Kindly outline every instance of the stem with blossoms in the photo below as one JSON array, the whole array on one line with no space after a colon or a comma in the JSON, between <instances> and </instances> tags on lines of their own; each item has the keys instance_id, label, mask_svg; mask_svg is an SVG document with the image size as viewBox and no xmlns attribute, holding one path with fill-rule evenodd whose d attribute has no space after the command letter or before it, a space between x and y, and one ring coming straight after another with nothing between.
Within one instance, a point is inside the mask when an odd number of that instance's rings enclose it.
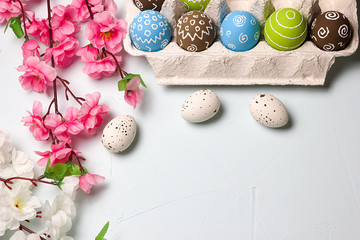
<instances>
[{"instance_id":1,"label":"stem with blossoms","mask_svg":"<svg viewBox=\"0 0 360 240\"><path fill-rule=\"evenodd\" d=\"M59 5L52 7L51 0L46 0L47 18L41 19L35 17L35 13L27 9L27 5L20 0L9 0L0 8L0 15L4 13L4 7L9 7L7 15L3 15L16 36L25 40L22 46L23 64L16 69L20 72L26 72L19 77L20 85L26 90L32 90L38 93L45 93L50 87L51 91L51 99L43 114L42 103L34 100L32 111L28 111L29 115L23 118L22 122L27 126L37 141L48 141L51 145L51 150L43 152L34 152L43 158L38 160L38 165L45 167L44 173L39 178L28 178L35 173L0 177L0 188L7 189L8 194L16 195L9 204L9 211L20 209L25 206L33 210L42 206L34 200L35 196L31 196L30 184L22 184L27 181L36 187L42 184L57 186L68 195L67 191L72 191L72 197L77 187L78 187L88 194L93 185L104 182L104 177L94 174L90 174L82 164L85 158L71 146L72 138L84 131L91 135L96 133L96 128L100 127L105 116L110 109L104 104L99 104L101 93L95 92L81 97L69 87L71 82L59 76L57 69L69 66L73 61L75 54L85 59L87 72L83 69L84 73L95 79L104 76L114 75L118 70L121 77L128 76L120 67L121 57L115 55L120 52L127 27L125 21L114 17L117 7L113 0L103 1L94 7L87 0L80 6L72 3L66 6ZM101 46L91 49L95 43L87 36L91 44L87 45L90 51L83 55L79 52L79 41L74 37L81 28L77 23L91 20L86 27L92 24L103 24L98 22L97 14L101 14L112 22L116 22L108 32L98 33L97 37L102 39L105 43ZM49 216L49 211L39 211L31 217L27 217L24 221L29 223L32 218L42 218L49 222L48 228L57 228L51 222L54 216ZM56 229L52 232L47 228L47 232L38 237L42 240L49 238L60 239L59 233L66 234L63 230ZM74 100L76 106L68 106L64 111L59 96L63 93L68 103L70 98ZM19 198L16 194L25 192L30 196L29 207L26 200ZM36 233L19 222L19 230L31 234ZM89 14L79 10L86 4ZM67 203L60 198L55 206ZM68 211L67 219L71 219L75 216ZM46 50L41 52L40 42L45 46ZM118 31L115 38L111 35L114 31ZM69 226L69 222L64 222L64 226ZM6 225L5 230L12 228ZM32 166L29 162L26 167ZM115 44L111 43L115 39Z\"/></svg>"},{"instance_id":2,"label":"stem with blossoms","mask_svg":"<svg viewBox=\"0 0 360 240\"><path fill-rule=\"evenodd\" d=\"M12 187L8 185L11 184L13 184L13 180L19 180L30 181L35 187L39 185L36 183L41 183L53 185L57 185L59 184L54 181L46 181L38 179L29 178L21 177L13 177L6 179L0 177L0 181L2 181L9 190L12 190Z\"/></svg>"},{"instance_id":3,"label":"stem with blossoms","mask_svg":"<svg viewBox=\"0 0 360 240\"><path fill-rule=\"evenodd\" d=\"M61 149L53 150L49 153L55 156L47 166L45 172L45 177L54 179L56 184L65 176L60 176L51 175L52 166L58 164L55 153L59 150L68 152L67 156L67 167L71 167L72 171L67 171L66 176L76 174L82 176L89 173L81 164L81 160L86 160L81 155L70 146L70 136L79 134L83 130L94 133L93 128L100 126L104 116L109 110L106 105L98 105L97 101L99 100L100 93L87 94L85 98L77 96L69 87L70 83L69 81L59 76L56 72L55 67L64 67L70 65L67 63L62 64L52 53L68 39L74 37L77 31L76 21L74 21L74 8L70 5L64 7L60 5L52 8L50 0L46 0L47 8L47 14L46 25L41 25L37 31L36 28L39 25L35 25L35 33L33 26L31 32L27 32L27 27L42 23L42 20L40 21L34 17L35 14L29 17L25 11L23 3L19 0L9 0L20 3L22 23L25 34L24 33L25 42L23 47L24 61L26 65L26 58L37 58L41 65L45 63L39 58L44 58L44 61L50 62L51 67L46 67L56 74L51 78L52 84L47 84L52 86L52 90L53 96L44 115L35 116L35 113L29 116L33 119L32 123L26 123L27 126L32 126L31 130L36 140L43 141L49 140L56 149L63 144ZM79 110L73 107L68 108L65 115L61 114L59 103L58 95L59 88L57 83L61 83L63 87L66 100L69 101L70 96L78 103L81 109ZM37 49L39 47L36 41L29 39L29 34L38 34L43 31L46 26L48 35L46 42L42 41L41 35L32 35L39 37L42 43L48 43L48 47L45 53L40 54ZM69 22L65 27L73 23L74 32L69 35L61 35L59 23L59 17L61 21ZM101 109L95 116L89 115L92 108ZM33 44L29 49L31 55L27 56L29 53L24 52L29 41ZM34 185L38 182L47 182L36 179L26 179ZM96 119L90 122L95 124L87 126L86 120L90 117ZM40 127L41 136L35 135L34 129L39 130ZM2 180L8 188L11 181ZM34 74L32 77L41 81L41 77ZM73 169L73 161L78 167L79 171ZM73 43L78 47L78 41L74 39ZM53 15L56 15L57 19L53 23ZM91 12L89 17L94 18L94 14ZM60 12L54 9L60 6ZM81 111L85 102L85 110ZM40 91L35 89L34 90L40 92L45 92L45 90ZM66 55L61 59L67 59ZM54 23L57 27L54 30ZM58 31L55 36L54 31ZM36 106L41 106L39 102ZM62 129L67 128L65 132ZM60 163L63 164L63 158ZM75 53L73 51L72 58ZM75 128L71 129L75 124Z\"/></svg>"}]
</instances>

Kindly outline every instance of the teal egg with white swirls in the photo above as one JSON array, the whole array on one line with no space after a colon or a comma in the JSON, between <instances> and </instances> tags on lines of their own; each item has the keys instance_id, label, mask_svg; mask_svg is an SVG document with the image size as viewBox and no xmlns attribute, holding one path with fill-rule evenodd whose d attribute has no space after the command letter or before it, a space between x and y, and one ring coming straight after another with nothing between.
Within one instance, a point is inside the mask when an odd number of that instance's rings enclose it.
<instances>
[{"instance_id":1,"label":"teal egg with white swirls","mask_svg":"<svg viewBox=\"0 0 360 240\"><path fill-rule=\"evenodd\" d=\"M148 52L155 52L161 50L166 47L169 43L171 39L171 28L169 23L163 15L156 11L150 10L140 12L134 19L130 27L130 37L133 44L137 49Z\"/></svg>"},{"instance_id":2,"label":"teal egg with white swirls","mask_svg":"<svg viewBox=\"0 0 360 240\"><path fill-rule=\"evenodd\" d=\"M260 37L260 26L258 21L251 13L244 11L234 11L227 15L223 21L221 25L220 32L220 37L222 42L225 47L233 51L239 52L243 51L247 51L255 47L259 41Z\"/></svg>"}]
</instances>

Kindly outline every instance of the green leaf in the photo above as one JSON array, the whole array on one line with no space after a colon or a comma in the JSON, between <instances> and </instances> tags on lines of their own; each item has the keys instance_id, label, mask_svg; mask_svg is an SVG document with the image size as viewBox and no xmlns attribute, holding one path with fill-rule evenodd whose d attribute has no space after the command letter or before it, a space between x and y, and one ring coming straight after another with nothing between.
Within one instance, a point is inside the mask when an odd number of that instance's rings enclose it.
<instances>
[{"instance_id":1,"label":"green leaf","mask_svg":"<svg viewBox=\"0 0 360 240\"><path fill-rule=\"evenodd\" d=\"M69 161L66 163L68 168L66 173L65 176L79 175L83 175L83 173L88 173L88 171L84 166L83 168L83 172L81 171L80 166L75 164L71 161Z\"/></svg>"},{"instance_id":2,"label":"green leaf","mask_svg":"<svg viewBox=\"0 0 360 240\"><path fill-rule=\"evenodd\" d=\"M125 79L125 82L123 78L122 81L121 79L118 83L118 90L121 91L126 91L127 89L126 85L127 83Z\"/></svg>"},{"instance_id":3,"label":"green leaf","mask_svg":"<svg viewBox=\"0 0 360 240\"><path fill-rule=\"evenodd\" d=\"M60 163L56 164L52 165L54 166L48 167L48 165L44 175L48 178L60 181L64 180L63 179L66 175L68 167L67 164L63 163Z\"/></svg>"},{"instance_id":4,"label":"green leaf","mask_svg":"<svg viewBox=\"0 0 360 240\"><path fill-rule=\"evenodd\" d=\"M146 89L147 87L146 85L139 74L132 74L130 73L128 74L122 79L118 82L118 90L121 91L125 91L127 90L126 85L129 81L136 77L138 77L141 81L141 85L145 87Z\"/></svg>"},{"instance_id":5,"label":"green leaf","mask_svg":"<svg viewBox=\"0 0 360 240\"><path fill-rule=\"evenodd\" d=\"M100 232L96 237L95 240L107 240L104 238L106 233L107 233L109 226L109 220L104 226Z\"/></svg>"},{"instance_id":6,"label":"green leaf","mask_svg":"<svg viewBox=\"0 0 360 240\"><path fill-rule=\"evenodd\" d=\"M6 25L4 32L5 33L6 32L11 21L11 20L10 18Z\"/></svg>"},{"instance_id":7,"label":"green leaf","mask_svg":"<svg viewBox=\"0 0 360 240\"><path fill-rule=\"evenodd\" d=\"M10 22L10 29L11 27L13 31L18 38L22 38L24 36L24 32L21 25L21 21L19 17L15 18L11 18L10 20L11 24Z\"/></svg>"},{"instance_id":8,"label":"green leaf","mask_svg":"<svg viewBox=\"0 0 360 240\"><path fill-rule=\"evenodd\" d=\"M140 76L139 74L139 77L141 81L141 85L146 88L147 88L147 87L143 80Z\"/></svg>"}]
</instances>

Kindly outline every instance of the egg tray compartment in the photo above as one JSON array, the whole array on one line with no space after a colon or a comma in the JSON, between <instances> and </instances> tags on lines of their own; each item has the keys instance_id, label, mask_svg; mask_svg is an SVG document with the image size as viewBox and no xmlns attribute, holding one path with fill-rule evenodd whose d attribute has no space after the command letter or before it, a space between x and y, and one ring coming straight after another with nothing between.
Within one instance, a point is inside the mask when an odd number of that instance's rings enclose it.
<instances>
[{"instance_id":1,"label":"egg tray compartment","mask_svg":"<svg viewBox=\"0 0 360 240\"><path fill-rule=\"evenodd\" d=\"M168 20L172 28L172 40L163 50L156 52L144 52L138 49L132 44L128 30L124 43L124 48L132 56L145 56L152 67L158 84L163 85L309 85L324 85L327 73L335 61L335 57L350 56L356 51L359 42L357 8L356 0L244 0L211 0L204 12L217 24L217 39L211 47L202 52L189 52L179 47L176 42L175 28L177 20L186 12L180 0L165 0L161 12ZM271 3L277 9L285 7L292 7L300 11L307 18L308 26L316 15L322 12L333 10L341 12L347 16L352 26L353 36L350 44L346 49L336 52L327 52L319 49L311 41L309 37L299 49L291 51L279 51L272 48L265 42L263 35L256 47L246 52L233 52L223 46L219 37L221 20L231 11L240 10L249 11L257 17L263 30L266 19L266 5ZM131 0L126 0L126 20L130 28L133 19L140 11Z\"/></svg>"}]
</instances>

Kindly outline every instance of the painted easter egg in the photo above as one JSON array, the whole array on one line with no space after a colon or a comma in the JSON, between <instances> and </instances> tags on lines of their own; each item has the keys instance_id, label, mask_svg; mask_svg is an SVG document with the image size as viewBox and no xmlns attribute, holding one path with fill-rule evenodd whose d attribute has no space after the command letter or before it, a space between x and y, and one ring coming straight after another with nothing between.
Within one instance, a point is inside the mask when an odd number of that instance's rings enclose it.
<instances>
[{"instance_id":1,"label":"painted easter egg","mask_svg":"<svg viewBox=\"0 0 360 240\"><path fill-rule=\"evenodd\" d=\"M150 10L146 10L139 13L134 19L130 27L130 37L134 46L140 50L149 52L153 52L161 50L167 46L171 39L171 30L170 25L166 19L163 15L156 11Z\"/></svg>"},{"instance_id":2,"label":"painted easter egg","mask_svg":"<svg viewBox=\"0 0 360 240\"><path fill-rule=\"evenodd\" d=\"M265 26L264 32L265 38L268 44L272 47L278 50L286 51L293 50L301 46L305 40L307 36L307 22L304 16L296 10L292 8L284 8L276 11L267 19Z\"/></svg>"},{"instance_id":3,"label":"painted easter egg","mask_svg":"<svg viewBox=\"0 0 360 240\"><path fill-rule=\"evenodd\" d=\"M216 27L213 21L206 15L202 12L198 11L191 11L181 16L177 23L176 28L176 41L179 46L184 49L191 52L199 52L205 50L210 47L213 43L216 37Z\"/></svg>"},{"instance_id":4,"label":"painted easter egg","mask_svg":"<svg viewBox=\"0 0 360 240\"><path fill-rule=\"evenodd\" d=\"M310 36L314 44L321 49L327 51L337 51L345 49L351 41L352 33L352 29L349 21L347 17L343 14L339 12L335 11L329 11L323 13L315 18L311 26L311 32Z\"/></svg>"},{"instance_id":5,"label":"painted easter egg","mask_svg":"<svg viewBox=\"0 0 360 240\"><path fill-rule=\"evenodd\" d=\"M250 113L255 120L259 123L267 127L274 128L279 128L285 126L289 120L289 116L286 108L282 102L278 99L272 95L268 94L257 94L251 101L249 107Z\"/></svg>"},{"instance_id":6,"label":"painted easter egg","mask_svg":"<svg viewBox=\"0 0 360 240\"><path fill-rule=\"evenodd\" d=\"M220 101L218 97L214 91L207 89L204 89L197 91L190 95L185 101L182 106L181 111L181 116L186 120L190 122L196 123L203 122L210 119L216 115L220 107Z\"/></svg>"},{"instance_id":7,"label":"painted easter egg","mask_svg":"<svg viewBox=\"0 0 360 240\"><path fill-rule=\"evenodd\" d=\"M102 138L102 142L105 148L111 152L121 152L125 150L130 146L134 139L136 135L137 129L137 125L134 118L129 115L123 115L116 117L109 122L105 127L103 131Z\"/></svg>"},{"instance_id":8,"label":"painted easter egg","mask_svg":"<svg viewBox=\"0 0 360 240\"><path fill-rule=\"evenodd\" d=\"M222 42L225 47L233 51L246 51L251 49L256 46L259 41L260 37L260 26L257 20L251 13L244 11L234 11L226 16L221 25L220 32L220 37Z\"/></svg>"},{"instance_id":9,"label":"painted easter egg","mask_svg":"<svg viewBox=\"0 0 360 240\"><path fill-rule=\"evenodd\" d=\"M164 2L164 0L133 0L133 1L137 8L138 8L142 11L147 10L151 10L160 11Z\"/></svg>"},{"instance_id":10,"label":"painted easter egg","mask_svg":"<svg viewBox=\"0 0 360 240\"><path fill-rule=\"evenodd\" d=\"M192 11L196 10L200 11L204 11L208 4L209 4L210 0L181 0L187 11Z\"/></svg>"}]
</instances>

